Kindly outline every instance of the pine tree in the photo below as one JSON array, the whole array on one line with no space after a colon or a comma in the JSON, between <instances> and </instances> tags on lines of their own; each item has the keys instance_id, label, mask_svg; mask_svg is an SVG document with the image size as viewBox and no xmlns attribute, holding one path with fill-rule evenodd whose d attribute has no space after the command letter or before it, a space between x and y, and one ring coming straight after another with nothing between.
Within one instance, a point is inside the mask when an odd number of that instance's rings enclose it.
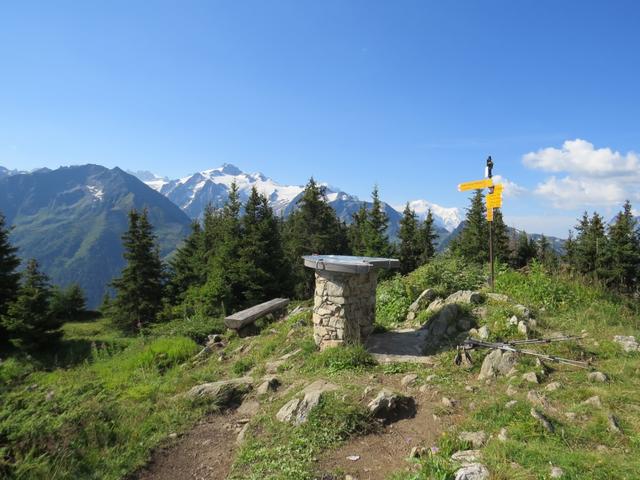
<instances>
[{"instance_id":1,"label":"pine tree","mask_svg":"<svg viewBox=\"0 0 640 480\"><path fill-rule=\"evenodd\" d=\"M537 243L537 257L538 261L545 265L548 265L551 259L551 248L550 244L548 240L544 234L542 234L539 239Z\"/></svg>"},{"instance_id":2,"label":"pine tree","mask_svg":"<svg viewBox=\"0 0 640 480\"><path fill-rule=\"evenodd\" d=\"M419 254L419 258L418 265L425 265L429 260L435 256L436 251L435 244L437 237L434 228L434 218L431 209L429 209L425 220L420 227L418 232Z\"/></svg>"},{"instance_id":3,"label":"pine tree","mask_svg":"<svg viewBox=\"0 0 640 480\"><path fill-rule=\"evenodd\" d=\"M526 232L522 231L518 238L513 264L515 268L522 268L527 266L536 256L536 246L534 241L530 239Z\"/></svg>"},{"instance_id":4,"label":"pine tree","mask_svg":"<svg viewBox=\"0 0 640 480\"><path fill-rule=\"evenodd\" d=\"M14 301L10 303L6 313L1 319L3 327L8 331L10 337L25 346L41 344L50 337L50 333L60 328L63 321L50 314L51 287L47 276L39 270L39 266L36 260L32 259L27 262L26 268L22 275L22 281L17 296Z\"/></svg>"},{"instance_id":5,"label":"pine tree","mask_svg":"<svg viewBox=\"0 0 640 480\"><path fill-rule=\"evenodd\" d=\"M354 255L362 256L366 255L366 245L365 240L368 236L368 212L364 201L357 212L352 215L352 221L348 228L348 236L350 249Z\"/></svg>"},{"instance_id":6,"label":"pine tree","mask_svg":"<svg viewBox=\"0 0 640 480\"><path fill-rule=\"evenodd\" d=\"M364 240L365 246L365 255L375 257L389 257L391 254L391 247L387 233L389 220L379 197L378 187L375 185L372 194L372 206L370 211L368 212L367 221L366 235Z\"/></svg>"},{"instance_id":7,"label":"pine tree","mask_svg":"<svg viewBox=\"0 0 640 480\"><path fill-rule=\"evenodd\" d=\"M136 330L141 331L142 327L156 320L158 313L162 307L162 299L164 287L164 273L155 236L151 225L148 219L148 213L146 209L139 213L133 208L129 214L129 227L127 232L122 236L126 263L120 277L112 281L112 286L117 290L112 310L114 322L126 330Z\"/></svg>"},{"instance_id":8,"label":"pine tree","mask_svg":"<svg viewBox=\"0 0 640 480\"><path fill-rule=\"evenodd\" d=\"M287 256L292 267L292 275L295 286L295 294L300 298L309 298L314 290L313 271L304 267L302 259L302 255L321 254L341 254L348 253L347 232L346 228L326 200L325 187L318 185L312 177L306 187L294 210L285 223L285 239Z\"/></svg>"},{"instance_id":9,"label":"pine tree","mask_svg":"<svg viewBox=\"0 0 640 480\"><path fill-rule=\"evenodd\" d=\"M19 289L20 275L16 270L20 263L20 261L16 254L17 248L11 245L9 238L10 230L5 223L5 218L0 212L0 318L7 313L8 306L16 297ZM6 333L0 324L0 344L6 336Z\"/></svg>"},{"instance_id":10,"label":"pine tree","mask_svg":"<svg viewBox=\"0 0 640 480\"><path fill-rule=\"evenodd\" d=\"M580 273L593 276L597 279L607 274L604 270L605 262L605 254L607 250L607 238L605 234L605 230L603 218L598 214L594 212L590 220L586 211L579 223L575 228L578 233L576 240L576 247L575 251L577 268Z\"/></svg>"},{"instance_id":11,"label":"pine tree","mask_svg":"<svg viewBox=\"0 0 640 480\"><path fill-rule=\"evenodd\" d=\"M64 322L80 318L86 311L86 301L84 293L78 284L73 284L66 288L54 287L50 303L50 313L56 318Z\"/></svg>"},{"instance_id":12,"label":"pine tree","mask_svg":"<svg viewBox=\"0 0 640 480\"><path fill-rule=\"evenodd\" d=\"M410 207L408 202L403 212L403 216L400 222L400 228L399 232L400 244L399 258L401 267L401 271L404 275L416 269L420 260L420 246L418 224L415 212Z\"/></svg>"},{"instance_id":13,"label":"pine tree","mask_svg":"<svg viewBox=\"0 0 640 480\"><path fill-rule=\"evenodd\" d=\"M573 231L570 229L568 233L568 237L564 244L564 253L563 258L564 262L568 265L569 269L574 270L576 267L576 246L575 241L573 237Z\"/></svg>"},{"instance_id":14,"label":"pine tree","mask_svg":"<svg viewBox=\"0 0 640 480\"><path fill-rule=\"evenodd\" d=\"M613 223L608 228L608 242L605 257L606 268L605 275L610 285L621 290L632 291L637 288L640 271L640 240L637 228L637 223L633 216L631 203L627 200L624 205L622 211L617 214Z\"/></svg>"},{"instance_id":15,"label":"pine tree","mask_svg":"<svg viewBox=\"0 0 640 480\"><path fill-rule=\"evenodd\" d=\"M506 225L504 222L502 214L499 209L494 209L494 217L491 228L493 228L492 234L493 242L493 250L495 259L504 263L508 263L512 255L509 245L509 238Z\"/></svg>"},{"instance_id":16,"label":"pine tree","mask_svg":"<svg viewBox=\"0 0 640 480\"><path fill-rule=\"evenodd\" d=\"M484 195L482 190L476 190L470 200L471 204L467 211L465 222L465 226L456 242L452 246L452 250L459 254L469 261L474 263L481 264L488 261L488 223L486 220L486 210L484 200Z\"/></svg>"},{"instance_id":17,"label":"pine tree","mask_svg":"<svg viewBox=\"0 0 640 480\"><path fill-rule=\"evenodd\" d=\"M169 299L172 304L178 303L184 299L185 292L191 287L204 284L206 272L206 262L204 234L199 222L194 221L191 226L191 231L189 235L177 250L169 262L170 272L170 279L167 287Z\"/></svg>"}]
</instances>

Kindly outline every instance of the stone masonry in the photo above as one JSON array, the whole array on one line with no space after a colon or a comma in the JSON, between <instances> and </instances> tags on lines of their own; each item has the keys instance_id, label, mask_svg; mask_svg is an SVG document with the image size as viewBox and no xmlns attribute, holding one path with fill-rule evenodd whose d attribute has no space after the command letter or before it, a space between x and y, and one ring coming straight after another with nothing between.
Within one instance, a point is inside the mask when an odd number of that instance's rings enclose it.
<instances>
[{"instance_id":1,"label":"stone masonry","mask_svg":"<svg viewBox=\"0 0 640 480\"><path fill-rule=\"evenodd\" d=\"M313 321L315 343L322 348L344 344L363 344L372 332L375 316L377 273L373 269L369 272L363 274L343 273L324 271L316 271Z\"/></svg>"}]
</instances>

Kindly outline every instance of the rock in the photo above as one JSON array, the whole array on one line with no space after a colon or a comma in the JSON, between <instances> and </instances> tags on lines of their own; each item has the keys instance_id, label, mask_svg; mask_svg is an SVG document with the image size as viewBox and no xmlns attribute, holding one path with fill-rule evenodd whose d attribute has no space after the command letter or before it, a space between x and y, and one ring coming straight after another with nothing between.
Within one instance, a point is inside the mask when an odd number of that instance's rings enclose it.
<instances>
[{"instance_id":1,"label":"rock","mask_svg":"<svg viewBox=\"0 0 640 480\"><path fill-rule=\"evenodd\" d=\"M619 343L625 352L636 352L640 351L640 345L634 336L622 336L618 335L613 337L614 342Z\"/></svg>"},{"instance_id":2,"label":"rock","mask_svg":"<svg viewBox=\"0 0 640 480\"><path fill-rule=\"evenodd\" d=\"M472 314L476 317L483 319L487 319L488 311L487 307L483 306L477 306L472 310Z\"/></svg>"},{"instance_id":3,"label":"rock","mask_svg":"<svg viewBox=\"0 0 640 480\"><path fill-rule=\"evenodd\" d=\"M550 406L545 396L536 391L532 390L527 393L527 399L532 405L539 406L546 409Z\"/></svg>"},{"instance_id":4,"label":"rock","mask_svg":"<svg viewBox=\"0 0 640 480\"><path fill-rule=\"evenodd\" d=\"M458 405L458 401L447 397L442 397L441 403L447 408L454 408Z\"/></svg>"},{"instance_id":5,"label":"rock","mask_svg":"<svg viewBox=\"0 0 640 480\"><path fill-rule=\"evenodd\" d=\"M250 377L243 377L235 379L226 380L198 385L189 390L186 395L189 399L205 399L220 406L226 406L235 401L241 400L252 387L253 379Z\"/></svg>"},{"instance_id":6,"label":"rock","mask_svg":"<svg viewBox=\"0 0 640 480\"><path fill-rule=\"evenodd\" d=\"M564 476L564 472L561 468L557 467L552 467L550 471L550 478L560 478Z\"/></svg>"},{"instance_id":7,"label":"rock","mask_svg":"<svg viewBox=\"0 0 640 480\"><path fill-rule=\"evenodd\" d=\"M590 372L588 375L588 380L592 382L597 382L604 383L608 381L608 379L607 375L599 371L594 371L596 372Z\"/></svg>"},{"instance_id":8,"label":"rock","mask_svg":"<svg viewBox=\"0 0 640 480\"><path fill-rule=\"evenodd\" d=\"M478 389L474 386L469 385L465 386L465 391L473 393Z\"/></svg>"},{"instance_id":9,"label":"rock","mask_svg":"<svg viewBox=\"0 0 640 480\"><path fill-rule=\"evenodd\" d=\"M562 386L561 383L556 381L557 382L552 382L545 386L545 390L549 392L552 392L559 389Z\"/></svg>"},{"instance_id":10,"label":"rock","mask_svg":"<svg viewBox=\"0 0 640 480\"><path fill-rule=\"evenodd\" d=\"M285 361L301 352L303 350L299 349L297 349L280 357L279 360L284 361Z\"/></svg>"},{"instance_id":11,"label":"rock","mask_svg":"<svg viewBox=\"0 0 640 480\"><path fill-rule=\"evenodd\" d=\"M285 360L274 360L276 361L267 362L265 365L265 370L267 374L273 374L277 373L279 368L287 361Z\"/></svg>"},{"instance_id":12,"label":"rock","mask_svg":"<svg viewBox=\"0 0 640 480\"><path fill-rule=\"evenodd\" d=\"M565 416L568 420L573 421L577 418L577 414L573 412L567 412L566 411Z\"/></svg>"},{"instance_id":13,"label":"rock","mask_svg":"<svg viewBox=\"0 0 640 480\"><path fill-rule=\"evenodd\" d=\"M513 396L518 394L518 390L512 385L511 384L507 386L506 394L509 396Z\"/></svg>"},{"instance_id":14,"label":"rock","mask_svg":"<svg viewBox=\"0 0 640 480\"><path fill-rule=\"evenodd\" d=\"M518 332L526 336L528 335L529 331L529 329L527 325L524 321L519 321L517 327Z\"/></svg>"},{"instance_id":15,"label":"rock","mask_svg":"<svg viewBox=\"0 0 640 480\"><path fill-rule=\"evenodd\" d=\"M620 434L621 432L622 434L619 424L618 419L613 414L609 414L608 417L608 428L611 432Z\"/></svg>"},{"instance_id":16,"label":"rock","mask_svg":"<svg viewBox=\"0 0 640 480\"><path fill-rule=\"evenodd\" d=\"M518 316L514 315L512 317L507 320L508 325L517 327L519 322Z\"/></svg>"},{"instance_id":17,"label":"rock","mask_svg":"<svg viewBox=\"0 0 640 480\"><path fill-rule=\"evenodd\" d=\"M472 320L466 317L463 317L459 319L457 323L457 327L459 330L466 331L470 330L472 328L473 324Z\"/></svg>"},{"instance_id":18,"label":"rock","mask_svg":"<svg viewBox=\"0 0 640 480\"><path fill-rule=\"evenodd\" d=\"M170 433L168 436L168 438L172 439L172 440L177 438L178 437L177 433Z\"/></svg>"},{"instance_id":19,"label":"rock","mask_svg":"<svg viewBox=\"0 0 640 480\"><path fill-rule=\"evenodd\" d=\"M523 305L519 304L513 306L513 308L519 313L522 318L528 319L531 317L531 313L529 309Z\"/></svg>"},{"instance_id":20,"label":"rock","mask_svg":"<svg viewBox=\"0 0 640 480\"><path fill-rule=\"evenodd\" d=\"M581 404L587 406L591 406L597 408L601 408L602 404L599 396L593 396L582 402Z\"/></svg>"},{"instance_id":21,"label":"rock","mask_svg":"<svg viewBox=\"0 0 640 480\"><path fill-rule=\"evenodd\" d=\"M349 455L351 456L347 456L346 459L352 461L357 461L361 458L360 455Z\"/></svg>"},{"instance_id":22,"label":"rock","mask_svg":"<svg viewBox=\"0 0 640 480\"><path fill-rule=\"evenodd\" d=\"M425 380L428 382L431 382L437 378L437 375L433 374L431 374L427 376Z\"/></svg>"},{"instance_id":23,"label":"rock","mask_svg":"<svg viewBox=\"0 0 640 480\"><path fill-rule=\"evenodd\" d=\"M475 463L468 465L464 466L455 472L455 480L485 480L489 479L490 474L486 467L479 463Z\"/></svg>"},{"instance_id":24,"label":"rock","mask_svg":"<svg viewBox=\"0 0 640 480\"><path fill-rule=\"evenodd\" d=\"M413 398L401 395L393 392L387 389L382 389L368 405L368 408L374 417L387 421L392 421L399 416L404 414L411 415L415 414L415 402Z\"/></svg>"},{"instance_id":25,"label":"rock","mask_svg":"<svg viewBox=\"0 0 640 480\"><path fill-rule=\"evenodd\" d=\"M428 453L428 449L424 447L418 447L416 446L411 449L410 453L409 458L420 458L424 456Z\"/></svg>"},{"instance_id":26,"label":"rock","mask_svg":"<svg viewBox=\"0 0 640 480\"><path fill-rule=\"evenodd\" d=\"M299 425L306 422L309 414L319 403L322 396L327 392L338 390L338 386L324 380L317 380L303 389L301 393L304 394L304 398L295 398L286 403L276 414L276 419L285 423L291 423L294 425Z\"/></svg>"},{"instance_id":27,"label":"rock","mask_svg":"<svg viewBox=\"0 0 640 480\"><path fill-rule=\"evenodd\" d=\"M55 395L55 392L52 390L48 390L45 396L45 401L48 402L52 401Z\"/></svg>"},{"instance_id":28,"label":"rock","mask_svg":"<svg viewBox=\"0 0 640 480\"><path fill-rule=\"evenodd\" d=\"M486 356L482 364L480 373L478 377L479 380L490 378L494 378L501 374L502 375L507 375L515 366L517 362L517 355L511 352L504 352L498 349L494 349Z\"/></svg>"},{"instance_id":29,"label":"rock","mask_svg":"<svg viewBox=\"0 0 640 480\"><path fill-rule=\"evenodd\" d=\"M401 381L401 385L405 387L409 386L413 386L416 382L418 378L418 374L409 374L405 376L404 376Z\"/></svg>"},{"instance_id":30,"label":"rock","mask_svg":"<svg viewBox=\"0 0 640 480\"><path fill-rule=\"evenodd\" d=\"M249 427L249 423L245 423L244 425L238 434L236 440L236 445L240 445L245 441L247 432L248 432Z\"/></svg>"},{"instance_id":31,"label":"rock","mask_svg":"<svg viewBox=\"0 0 640 480\"><path fill-rule=\"evenodd\" d=\"M482 297L480 293L475 291L466 290L462 290L454 293L448 296L445 301L445 304L456 304L454 303L463 304L478 304L482 302Z\"/></svg>"},{"instance_id":32,"label":"rock","mask_svg":"<svg viewBox=\"0 0 640 480\"><path fill-rule=\"evenodd\" d=\"M264 395L270 392L277 390L281 384L280 380L274 376L268 376L263 378L263 382L260 384L256 390L257 395Z\"/></svg>"},{"instance_id":33,"label":"rock","mask_svg":"<svg viewBox=\"0 0 640 480\"><path fill-rule=\"evenodd\" d=\"M522 379L530 383L533 383L538 384L539 382L538 375L534 372L528 372L522 375Z\"/></svg>"},{"instance_id":34,"label":"rock","mask_svg":"<svg viewBox=\"0 0 640 480\"><path fill-rule=\"evenodd\" d=\"M206 345L211 345L222 342L222 338L221 335L217 334L212 334L214 335L208 335Z\"/></svg>"},{"instance_id":35,"label":"rock","mask_svg":"<svg viewBox=\"0 0 640 480\"><path fill-rule=\"evenodd\" d=\"M486 297L491 300L499 302L506 302L510 301L508 296L504 294L494 293L485 293Z\"/></svg>"},{"instance_id":36,"label":"rock","mask_svg":"<svg viewBox=\"0 0 640 480\"><path fill-rule=\"evenodd\" d=\"M409 312L417 313L419 311L423 310L434 300L435 300L437 295L435 290L431 289L426 289L421 293L415 301L411 304L409 308Z\"/></svg>"},{"instance_id":37,"label":"rock","mask_svg":"<svg viewBox=\"0 0 640 480\"><path fill-rule=\"evenodd\" d=\"M259 402L253 399L246 399L240 406L237 410L237 413L242 416L249 417L253 417L259 412L260 406Z\"/></svg>"},{"instance_id":38,"label":"rock","mask_svg":"<svg viewBox=\"0 0 640 480\"><path fill-rule=\"evenodd\" d=\"M539 412L534 408L532 408L530 412L531 416L537 420L548 432L553 433L555 429L553 425L547 417L543 414Z\"/></svg>"},{"instance_id":39,"label":"rock","mask_svg":"<svg viewBox=\"0 0 640 480\"><path fill-rule=\"evenodd\" d=\"M510 400L512 401L508 401L505 405L505 408L510 409L514 407L518 402L517 400Z\"/></svg>"},{"instance_id":40,"label":"rock","mask_svg":"<svg viewBox=\"0 0 640 480\"><path fill-rule=\"evenodd\" d=\"M490 334L488 327L485 325L478 329L478 337L482 340L486 340L489 338Z\"/></svg>"},{"instance_id":41,"label":"rock","mask_svg":"<svg viewBox=\"0 0 640 480\"><path fill-rule=\"evenodd\" d=\"M440 310L444 307L445 304L443 299L439 298L431 302L427 308L427 312L436 312Z\"/></svg>"},{"instance_id":42,"label":"rock","mask_svg":"<svg viewBox=\"0 0 640 480\"><path fill-rule=\"evenodd\" d=\"M463 431L459 433L458 437L460 441L468 442L476 449L482 447L486 443L487 439L487 435L484 431L470 432Z\"/></svg>"},{"instance_id":43,"label":"rock","mask_svg":"<svg viewBox=\"0 0 640 480\"><path fill-rule=\"evenodd\" d=\"M501 429L498 435L497 436L498 440L502 442L506 442L508 439L508 432L506 428L501 428Z\"/></svg>"},{"instance_id":44,"label":"rock","mask_svg":"<svg viewBox=\"0 0 640 480\"><path fill-rule=\"evenodd\" d=\"M480 450L464 450L462 451L457 451L451 456L451 460L463 464L470 464L478 462L481 456Z\"/></svg>"},{"instance_id":45,"label":"rock","mask_svg":"<svg viewBox=\"0 0 640 480\"><path fill-rule=\"evenodd\" d=\"M431 318L427 324L427 328L431 330L433 336L440 337L444 335L451 324L455 325L457 319L460 313L460 308L455 304L448 305L445 305L436 315Z\"/></svg>"}]
</instances>

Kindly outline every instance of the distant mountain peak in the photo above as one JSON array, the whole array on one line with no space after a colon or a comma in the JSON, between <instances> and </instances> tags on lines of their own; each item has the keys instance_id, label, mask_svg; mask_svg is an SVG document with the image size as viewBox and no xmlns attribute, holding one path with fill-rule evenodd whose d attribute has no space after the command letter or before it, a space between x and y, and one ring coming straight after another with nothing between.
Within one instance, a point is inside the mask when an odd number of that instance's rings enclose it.
<instances>
[{"instance_id":1,"label":"distant mountain peak","mask_svg":"<svg viewBox=\"0 0 640 480\"><path fill-rule=\"evenodd\" d=\"M464 217L463 211L458 207L444 207L426 200L412 200L408 202L411 209L413 209L420 219L424 220L426 217L429 209L431 209L433 215L436 223L450 232L454 231L462 221ZM405 208L405 204L394 206L401 213Z\"/></svg>"}]
</instances>

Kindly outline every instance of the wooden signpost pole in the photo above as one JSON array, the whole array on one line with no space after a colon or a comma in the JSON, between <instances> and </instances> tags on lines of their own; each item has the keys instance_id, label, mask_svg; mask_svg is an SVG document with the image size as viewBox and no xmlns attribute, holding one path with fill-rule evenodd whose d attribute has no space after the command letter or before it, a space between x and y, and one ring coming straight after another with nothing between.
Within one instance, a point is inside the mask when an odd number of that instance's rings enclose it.
<instances>
[{"instance_id":1,"label":"wooden signpost pole","mask_svg":"<svg viewBox=\"0 0 640 480\"><path fill-rule=\"evenodd\" d=\"M489 220L489 249L490 271L490 287L492 291L494 288L494 263L493 240L493 222ZM487 173L487 178L492 179L492 174L493 162L491 156L489 156L486 161ZM488 192L493 193L495 187L490 187Z\"/></svg>"}]
</instances>

